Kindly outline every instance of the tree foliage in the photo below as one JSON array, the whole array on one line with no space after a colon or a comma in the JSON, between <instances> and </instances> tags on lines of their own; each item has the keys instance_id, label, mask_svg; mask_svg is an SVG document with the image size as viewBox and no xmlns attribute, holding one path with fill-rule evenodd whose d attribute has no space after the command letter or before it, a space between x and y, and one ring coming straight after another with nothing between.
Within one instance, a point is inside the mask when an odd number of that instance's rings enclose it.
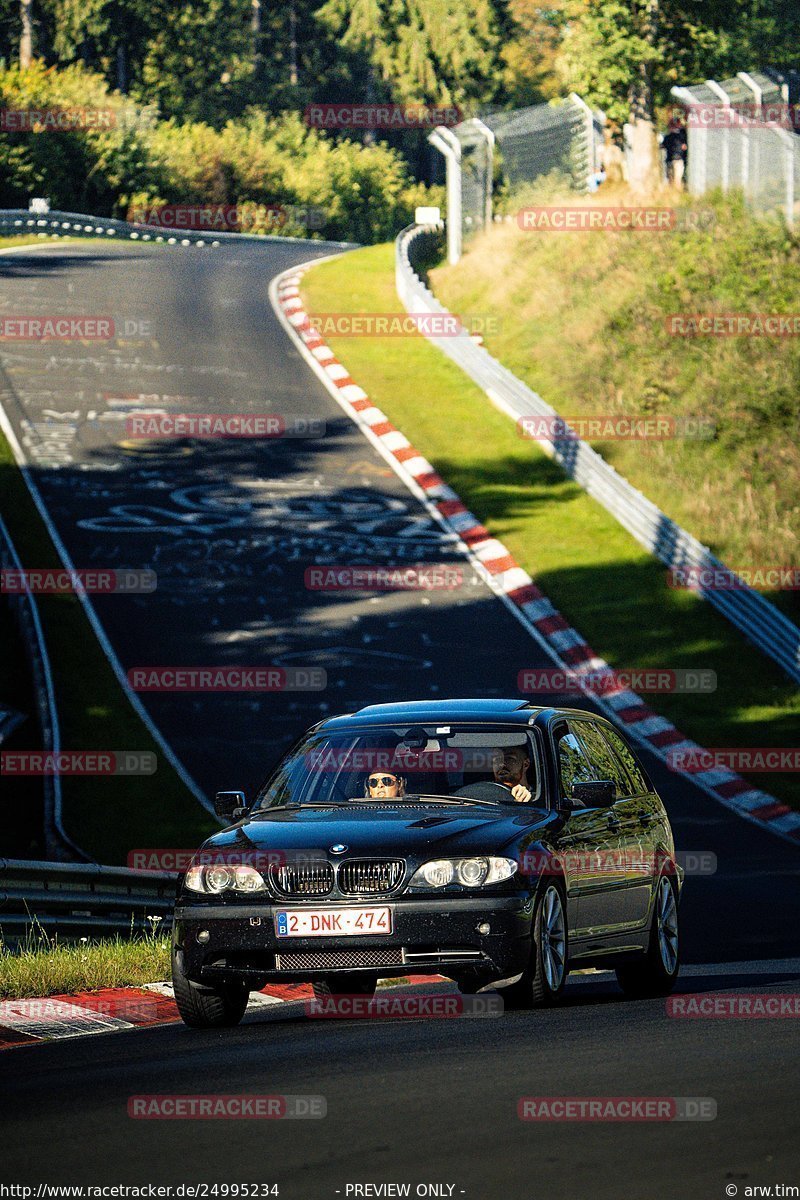
<instances>
[{"instance_id":1,"label":"tree foliage","mask_svg":"<svg viewBox=\"0 0 800 1200\"><path fill-rule=\"evenodd\" d=\"M629 118L631 99L644 68L652 81L652 101L656 106L670 103L669 90L676 83L690 84L710 77L720 79L734 75L738 71L771 66L784 69L794 66L800 34L800 8L791 0L668 0L564 0L565 21L558 66L565 86L578 92L592 104L603 109L614 124L620 125Z\"/></svg>"}]
</instances>

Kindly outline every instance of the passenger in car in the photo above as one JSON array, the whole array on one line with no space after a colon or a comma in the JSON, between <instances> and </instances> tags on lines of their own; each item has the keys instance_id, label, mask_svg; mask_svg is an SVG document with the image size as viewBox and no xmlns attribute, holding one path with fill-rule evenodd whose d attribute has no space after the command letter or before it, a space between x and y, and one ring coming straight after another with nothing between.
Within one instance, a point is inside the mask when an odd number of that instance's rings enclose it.
<instances>
[{"instance_id":1,"label":"passenger in car","mask_svg":"<svg viewBox=\"0 0 800 1200\"><path fill-rule=\"evenodd\" d=\"M370 774L367 778L365 784L365 795L372 799L397 798L404 796L405 792L405 781L403 777L387 771L383 772L378 771Z\"/></svg>"}]
</instances>

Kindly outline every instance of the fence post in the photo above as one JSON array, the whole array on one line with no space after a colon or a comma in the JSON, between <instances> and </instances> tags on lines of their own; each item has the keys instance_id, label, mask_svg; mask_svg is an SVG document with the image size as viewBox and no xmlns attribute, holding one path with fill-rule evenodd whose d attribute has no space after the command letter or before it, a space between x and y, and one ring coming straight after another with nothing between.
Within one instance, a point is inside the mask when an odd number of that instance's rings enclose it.
<instances>
[{"instance_id":1,"label":"fence post","mask_svg":"<svg viewBox=\"0 0 800 1200\"><path fill-rule=\"evenodd\" d=\"M447 127L439 126L429 135L430 143L444 155L446 163L447 216L447 234L448 262L453 266L460 261L462 249L462 203L461 180L461 148L457 137Z\"/></svg>"},{"instance_id":2,"label":"fence post","mask_svg":"<svg viewBox=\"0 0 800 1200\"><path fill-rule=\"evenodd\" d=\"M585 185L589 191L589 180L596 171L596 163L593 114L591 109L585 101L577 94L573 92L568 98L582 109L585 117L585 134L587 142L587 169Z\"/></svg>"},{"instance_id":3,"label":"fence post","mask_svg":"<svg viewBox=\"0 0 800 1200\"><path fill-rule=\"evenodd\" d=\"M491 128L480 118L474 117L470 121L485 138L487 159L487 175L486 190L484 200L484 225L486 229L491 227L493 216L493 181L494 159L495 135Z\"/></svg>"},{"instance_id":4,"label":"fence post","mask_svg":"<svg viewBox=\"0 0 800 1200\"><path fill-rule=\"evenodd\" d=\"M755 100L758 116L754 121L754 127L758 126L758 118L763 112L762 100L763 96L762 90L748 72L738 72L737 75L753 93ZM747 139L748 145L748 155L747 182L745 186L745 194L748 194L751 176L757 187L759 175L759 142L756 137L754 145L753 168L750 172L749 151L750 136L748 131Z\"/></svg>"},{"instance_id":5,"label":"fence post","mask_svg":"<svg viewBox=\"0 0 800 1200\"><path fill-rule=\"evenodd\" d=\"M721 171L722 192L727 192L729 187L730 139L730 127L726 124L723 129L723 141ZM704 84L721 99L726 110L731 110L730 98L723 88L715 80L707 79Z\"/></svg>"},{"instance_id":6,"label":"fence post","mask_svg":"<svg viewBox=\"0 0 800 1200\"><path fill-rule=\"evenodd\" d=\"M794 228L794 173L795 135L783 129L772 130L783 142L784 152L785 180L784 199L786 220L789 227Z\"/></svg>"}]
</instances>

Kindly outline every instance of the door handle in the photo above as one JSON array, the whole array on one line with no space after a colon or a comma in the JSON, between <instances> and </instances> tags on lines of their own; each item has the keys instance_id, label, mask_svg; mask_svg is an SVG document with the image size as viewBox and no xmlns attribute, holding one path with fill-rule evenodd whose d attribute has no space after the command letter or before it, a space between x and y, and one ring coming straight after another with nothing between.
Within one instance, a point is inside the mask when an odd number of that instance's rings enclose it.
<instances>
[{"instance_id":1,"label":"door handle","mask_svg":"<svg viewBox=\"0 0 800 1200\"><path fill-rule=\"evenodd\" d=\"M620 828L620 822L616 816L610 815L607 818L607 827L611 830L615 830Z\"/></svg>"}]
</instances>

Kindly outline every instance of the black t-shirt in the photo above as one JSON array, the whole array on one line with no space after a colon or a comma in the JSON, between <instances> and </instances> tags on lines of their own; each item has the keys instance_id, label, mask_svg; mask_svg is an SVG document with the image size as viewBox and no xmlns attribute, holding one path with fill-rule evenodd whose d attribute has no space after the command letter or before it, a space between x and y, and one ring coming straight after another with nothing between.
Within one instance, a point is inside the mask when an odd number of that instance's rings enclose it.
<instances>
[{"instance_id":1,"label":"black t-shirt","mask_svg":"<svg viewBox=\"0 0 800 1200\"><path fill-rule=\"evenodd\" d=\"M685 157L687 148L686 137L684 131L676 131L666 134L662 142L665 148L667 160L672 160Z\"/></svg>"}]
</instances>

